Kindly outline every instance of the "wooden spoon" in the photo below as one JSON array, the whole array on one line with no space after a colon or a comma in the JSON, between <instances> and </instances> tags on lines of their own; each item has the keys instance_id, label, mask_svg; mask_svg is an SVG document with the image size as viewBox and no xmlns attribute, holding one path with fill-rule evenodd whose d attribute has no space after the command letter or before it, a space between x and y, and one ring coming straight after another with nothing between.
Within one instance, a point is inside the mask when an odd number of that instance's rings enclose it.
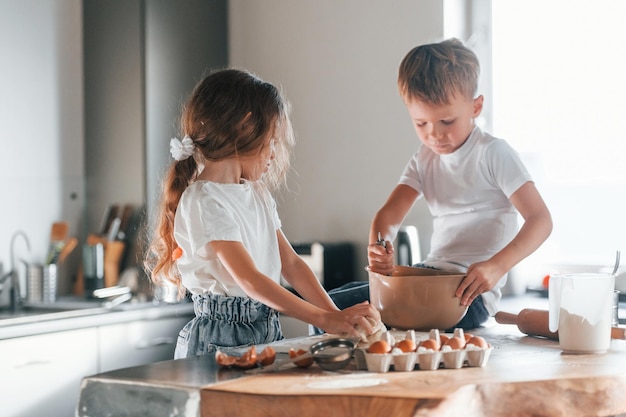
<instances>
[{"instance_id":1,"label":"wooden spoon","mask_svg":"<svg viewBox=\"0 0 626 417\"><path fill-rule=\"evenodd\" d=\"M77 238L73 237L66 241L63 247L60 252L58 259L58 265L62 264L69 254L74 250L77 245L78 241Z\"/></svg>"}]
</instances>

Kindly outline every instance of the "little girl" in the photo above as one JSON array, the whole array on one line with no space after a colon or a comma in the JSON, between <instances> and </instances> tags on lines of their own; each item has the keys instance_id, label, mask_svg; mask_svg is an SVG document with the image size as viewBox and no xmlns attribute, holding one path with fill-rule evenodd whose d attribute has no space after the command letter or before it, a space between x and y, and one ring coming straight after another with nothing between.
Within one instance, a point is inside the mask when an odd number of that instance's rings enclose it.
<instances>
[{"instance_id":1,"label":"little girl","mask_svg":"<svg viewBox=\"0 0 626 417\"><path fill-rule=\"evenodd\" d=\"M157 226L145 263L152 279L157 285L167 279L178 286L180 295L191 292L196 316L180 332L174 358L214 353L217 349L227 352L246 346L269 343L283 338L277 313L284 313L332 333L354 336L373 331L372 324L380 320L380 314L367 302L339 311L305 262L297 255L281 230L281 223L269 187L275 189L284 184L294 140L286 102L276 87L245 71L228 69L212 73L197 85L184 107L181 119L182 140L172 139L169 147L174 160L166 175ZM298 297L279 284L281 276L304 298Z\"/></svg>"}]
</instances>

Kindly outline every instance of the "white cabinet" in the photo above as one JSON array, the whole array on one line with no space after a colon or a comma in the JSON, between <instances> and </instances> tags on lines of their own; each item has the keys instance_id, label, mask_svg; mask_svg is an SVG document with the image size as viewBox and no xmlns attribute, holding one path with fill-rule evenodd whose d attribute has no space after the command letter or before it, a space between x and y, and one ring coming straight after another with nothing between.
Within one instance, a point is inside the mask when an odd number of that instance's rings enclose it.
<instances>
[{"instance_id":1,"label":"white cabinet","mask_svg":"<svg viewBox=\"0 0 626 417\"><path fill-rule=\"evenodd\" d=\"M63 328L55 332L52 321L46 326L51 332L0 339L0 417L74 417L82 378L115 369L136 366L154 362L172 359L179 331L193 316L193 312L186 309L165 312L158 308L140 312L114 313L58 320L64 323Z\"/></svg>"},{"instance_id":2,"label":"white cabinet","mask_svg":"<svg viewBox=\"0 0 626 417\"><path fill-rule=\"evenodd\" d=\"M84 376L97 373L98 346L97 341L97 328L87 328L77 330L0 340L0 397L0 414L5 417L69 417L74 415L79 394L81 381Z\"/></svg>"},{"instance_id":3,"label":"white cabinet","mask_svg":"<svg viewBox=\"0 0 626 417\"><path fill-rule=\"evenodd\" d=\"M153 320L143 320L99 327L99 337L100 357L99 372L105 372L116 369L147 364L160 361L173 359L178 333L190 319L190 317L172 317Z\"/></svg>"}]
</instances>

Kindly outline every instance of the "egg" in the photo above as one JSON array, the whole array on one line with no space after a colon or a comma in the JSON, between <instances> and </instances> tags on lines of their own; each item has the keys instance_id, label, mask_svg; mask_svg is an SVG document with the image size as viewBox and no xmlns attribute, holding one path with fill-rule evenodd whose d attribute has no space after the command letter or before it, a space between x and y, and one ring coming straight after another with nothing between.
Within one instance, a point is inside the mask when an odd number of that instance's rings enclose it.
<instances>
[{"instance_id":1,"label":"egg","mask_svg":"<svg viewBox=\"0 0 626 417\"><path fill-rule=\"evenodd\" d=\"M234 367L242 369L249 369L259 365L266 366L271 364L275 361L276 353L272 347L268 346L260 353L257 354L255 346L251 346L244 354L239 357L235 356L232 356L218 350L215 354L216 363L222 367L228 368L229 367Z\"/></svg>"},{"instance_id":2,"label":"egg","mask_svg":"<svg viewBox=\"0 0 626 417\"><path fill-rule=\"evenodd\" d=\"M236 366L242 369L248 369L256 366L257 360L257 355L255 346L251 346L249 350L240 357L239 357L235 363Z\"/></svg>"},{"instance_id":3,"label":"egg","mask_svg":"<svg viewBox=\"0 0 626 417\"><path fill-rule=\"evenodd\" d=\"M450 349L455 350L459 350L464 348L465 344L465 339L460 337L451 337L444 345L444 346L448 346Z\"/></svg>"},{"instance_id":4,"label":"egg","mask_svg":"<svg viewBox=\"0 0 626 417\"><path fill-rule=\"evenodd\" d=\"M389 343L387 341L383 340L379 340L374 342L369 346L368 351L369 353L373 353L384 354L388 353L391 351L391 347Z\"/></svg>"},{"instance_id":5,"label":"egg","mask_svg":"<svg viewBox=\"0 0 626 417\"><path fill-rule=\"evenodd\" d=\"M467 341L467 345L471 345L475 346L479 348L488 348L489 346L485 339L479 336L473 336Z\"/></svg>"},{"instance_id":6,"label":"egg","mask_svg":"<svg viewBox=\"0 0 626 417\"><path fill-rule=\"evenodd\" d=\"M425 339L427 340L422 340L419 345L421 348L430 350L437 351L441 348L438 341L434 339Z\"/></svg>"},{"instance_id":7,"label":"egg","mask_svg":"<svg viewBox=\"0 0 626 417\"><path fill-rule=\"evenodd\" d=\"M276 357L276 353L274 349L270 346L267 346L261 353L257 355L257 363L258 363L263 366L266 366L271 364L274 363Z\"/></svg>"},{"instance_id":8,"label":"egg","mask_svg":"<svg viewBox=\"0 0 626 417\"><path fill-rule=\"evenodd\" d=\"M464 338L466 342L472 338L473 337L474 337L473 335L469 333L465 333L464 336Z\"/></svg>"},{"instance_id":9,"label":"egg","mask_svg":"<svg viewBox=\"0 0 626 417\"><path fill-rule=\"evenodd\" d=\"M237 358L233 356L230 356L225 353L220 351L216 351L215 357L216 361L220 366L225 367L229 367L235 365Z\"/></svg>"},{"instance_id":10,"label":"egg","mask_svg":"<svg viewBox=\"0 0 626 417\"><path fill-rule=\"evenodd\" d=\"M445 335L446 334L441 334L439 338L440 343L440 347L441 346L445 345L448 340L449 340L449 336Z\"/></svg>"},{"instance_id":11,"label":"egg","mask_svg":"<svg viewBox=\"0 0 626 417\"><path fill-rule=\"evenodd\" d=\"M302 368L306 368L310 367L313 363L313 357L308 357L294 362L297 366ZM295 358L303 355L307 353L307 351L302 349L295 350L294 348L290 348L288 353L290 358Z\"/></svg>"},{"instance_id":12,"label":"egg","mask_svg":"<svg viewBox=\"0 0 626 417\"><path fill-rule=\"evenodd\" d=\"M222 367L234 367L242 369L249 369L257 365L257 356L256 349L253 345L249 350L240 357L232 356L218 350L215 355L216 362Z\"/></svg>"},{"instance_id":13,"label":"egg","mask_svg":"<svg viewBox=\"0 0 626 417\"><path fill-rule=\"evenodd\" d=\"M417 347L414 341L413 341L409 339L404 339L395 344L395 348L399 348L402 352L406 353L413 352L415 351Z\"/></svg>"}]
</instances>

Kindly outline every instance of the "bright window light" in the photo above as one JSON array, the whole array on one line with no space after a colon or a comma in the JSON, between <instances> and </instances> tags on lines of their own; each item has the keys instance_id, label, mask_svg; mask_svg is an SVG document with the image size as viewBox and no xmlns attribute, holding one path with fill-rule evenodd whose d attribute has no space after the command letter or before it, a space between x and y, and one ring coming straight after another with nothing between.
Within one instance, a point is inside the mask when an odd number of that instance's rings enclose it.
<instances>
[{"instance_id":1,"label":"bright window light","mask_svg":"<svg viewBox=\"0 0 626 417\"><path fill-rule=\"evenodd\" d=\"M626 248L626 22L626 0L508 0L492 2L492 27L493 135L507 140L520 154L530 170L552 213L555 227L552 236L533 258L544 263L593 264L611 264L616 250Z\"/></svg>"}]
</instances>

